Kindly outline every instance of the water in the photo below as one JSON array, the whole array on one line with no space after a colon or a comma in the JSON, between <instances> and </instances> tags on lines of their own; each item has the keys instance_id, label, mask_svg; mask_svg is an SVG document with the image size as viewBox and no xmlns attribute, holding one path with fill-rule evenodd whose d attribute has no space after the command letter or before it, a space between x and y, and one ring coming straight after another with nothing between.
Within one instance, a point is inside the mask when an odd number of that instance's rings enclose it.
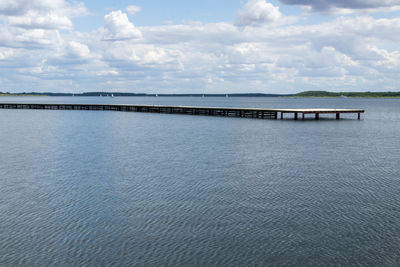
<instances>
[{"instance_id":1,"label":"water","mask_svg":"<svg viewBox=\"0 0 400 267\"><path fill-rule=\"evenodd\" d=\"M182 115L97 111L25 110L0 110L0 266L266 266L331 265L393 266L400 264L400 121L400 99L300 99L278 98L175 98L171 97L93 98L3 97L0 102L107 103L130 103L293 108L298 107L323 107L366 108L361 121L356 120L356 115L344 115L340 122L326 116L320 121L266 120Z\"/></svg>"}]
</instances>

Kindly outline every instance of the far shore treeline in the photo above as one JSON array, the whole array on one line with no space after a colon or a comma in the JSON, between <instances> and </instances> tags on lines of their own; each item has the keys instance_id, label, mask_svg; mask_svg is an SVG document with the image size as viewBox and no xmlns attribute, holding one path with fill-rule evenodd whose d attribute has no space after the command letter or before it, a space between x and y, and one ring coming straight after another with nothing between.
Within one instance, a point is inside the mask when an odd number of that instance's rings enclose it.
<instances>
[{"instance_id":1,"label":"far shore treeline","mask_svg":"<svg viewBox=\"0 0 400 267\"><path fill-rule=\"evenodd\" d=\"M26 92L18 93L0 92L0 96L105 96L103 97L112 96L116 96L121 97L128 96L155 97L153 96L166 97L362 97L377 98L381 97L386 98L394 98L400 97L400 92L339 92L317 91L305 91L300 93L292 94L275 94L253 93L243 93L221 94L157 94L137 93L115 92L97 92L71 93L65 93L43 92Z\"/></svg>"}]
</instances>

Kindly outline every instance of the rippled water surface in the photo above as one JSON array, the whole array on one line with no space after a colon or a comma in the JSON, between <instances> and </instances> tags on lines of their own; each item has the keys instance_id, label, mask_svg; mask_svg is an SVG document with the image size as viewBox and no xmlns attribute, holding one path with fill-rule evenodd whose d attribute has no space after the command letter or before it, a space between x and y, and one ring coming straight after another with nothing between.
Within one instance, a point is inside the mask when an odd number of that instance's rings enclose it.
<instances>
[{"instance_id":1,"label":"rippled water surface","mask_svg":"<svg viewBox=\"0 0 400 267\"><path fill-rule=\"evenodd\" d=\"M331 265L394 266L400 263L400 99L304 99L282 98L210 98L136 97L95 98L1 97L0 102L105 103L123 103L266 107L277 108L314 107L366 108L359 122L354 115L345 115L343 120L337 121L327 117L319 121L269 120L102 111L0 110L0 266L164 266L262 266Z\"/></svg>"}]
</instances>

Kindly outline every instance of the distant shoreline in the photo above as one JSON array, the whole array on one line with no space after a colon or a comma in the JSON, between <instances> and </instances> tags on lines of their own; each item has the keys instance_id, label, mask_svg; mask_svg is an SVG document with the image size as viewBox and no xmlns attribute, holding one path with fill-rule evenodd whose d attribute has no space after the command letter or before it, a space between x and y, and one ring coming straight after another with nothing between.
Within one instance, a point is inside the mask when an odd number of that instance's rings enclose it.
<instances>
[{"instance_id":1,"label":"distant shoreline","mask_svg":"<svg viewBox=\"0 0 400 267\"><path fill-rule=\"evenodd\" d=\"M4 93L0 92L0 96L66 96L105 97L109 97L113 96L118 97L133 97L131 96L140 97L280 97L319 98L339 98L337 97L346 98L400 98L400 92L338 92L316 91L306 91L294 94L273 94L255 93L209 94L158 94L136 93L112 92L87 92L74 94L72 93L37 92L8 93Z\"/></svg>"},{"instance_id":2,"label":"distant shoreline","mask_svg":"<svg viewBox=\"0 0 400 267\"><path fill-rule=\"evenodd\" d=\"M317 91L306 91L292 95L295 97L332 97L337 98L335 97L350 98L399 98L400 96L400 92L337 92Z\"/></svg>"}]
</instances>

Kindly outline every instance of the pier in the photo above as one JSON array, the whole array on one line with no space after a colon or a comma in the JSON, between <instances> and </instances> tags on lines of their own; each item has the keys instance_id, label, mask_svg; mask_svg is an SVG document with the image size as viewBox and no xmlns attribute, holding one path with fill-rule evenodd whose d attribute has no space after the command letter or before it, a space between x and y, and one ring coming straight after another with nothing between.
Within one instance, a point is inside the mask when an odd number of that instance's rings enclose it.
<instances>
[{"instance_id":1,"label":"pier","mask_svg":"<svg viewBox=\"0 0 400 267\"><path fill-rule=\"evenodd\" d=\"M360 113L364 113L364 109L329 109L325 108L305 109L277 109L255 108L216 107L186 106L145 105L117 104L54 104L32 103L0 103L0 109L28 109L51 110L105 110L112 111L135 112L163 113L172 114L202 115L207 116L214 116L237 117L247 118L270 119L283 119L287 118L286 114L290 114L290 118L296 120L305 120L306 116L318 120L320 119L320 115L327 114L334 114L337 120L341 119L341 114L347 114L351 113L356 114L359 121L361 117Z\"/></svg>"}]
</instances>

